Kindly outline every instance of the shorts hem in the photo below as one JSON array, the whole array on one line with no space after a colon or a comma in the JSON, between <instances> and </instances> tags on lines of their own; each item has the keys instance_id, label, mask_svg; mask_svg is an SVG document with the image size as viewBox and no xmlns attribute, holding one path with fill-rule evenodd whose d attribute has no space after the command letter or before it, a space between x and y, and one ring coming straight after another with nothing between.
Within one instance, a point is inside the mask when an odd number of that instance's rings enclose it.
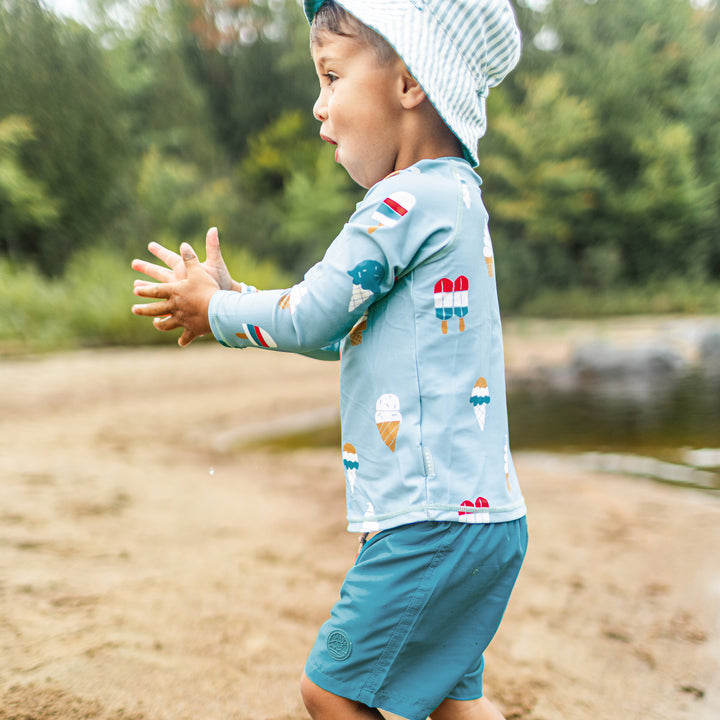
<instances>
[{"instance_id":1,"label":"shorts hem","mask_svg":"<svg viewBox=\"0 0 720 720\"><path fill-rule=\"evenodd\" d=\"M367 691L363 692L362 688L354 687L327 675L315 666L305 665L305 675L319 687L326 691L343 698L364 704L368 707L386 711L410 720L426 720L431 712L436 708L433 707L426 711L424 709L420 710L413 706L403 705L401 701L385 701L367 697Z\"/></svg>"},{"instance_id":2,"label":"shorts hem","mask_svg":"<svg viewBox=\"0 0 720 720\"><path fill-rule=\"evenodd\" d=\"M464 696L460 697L452 694L449 694L446 699L455 700L455 701L464 702L480 699L484 696L484 692L471 694L470 696Z\"/></svg>"}]
</instances>

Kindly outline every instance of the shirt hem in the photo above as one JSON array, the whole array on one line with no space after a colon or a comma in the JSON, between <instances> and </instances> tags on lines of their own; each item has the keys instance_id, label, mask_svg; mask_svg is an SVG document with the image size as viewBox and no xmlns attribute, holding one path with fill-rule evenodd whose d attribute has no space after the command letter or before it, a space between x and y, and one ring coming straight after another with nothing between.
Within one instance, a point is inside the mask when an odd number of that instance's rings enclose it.
<instances>
[{"instance_id":1,"label":"shirt hem","mask_svg":"<svg viewBox=\"0 0 720 720\"><path fill-rule=\"evenodd\" d=\"M445 506L440 508L432 506L399 512L390 516L363 518L348 517L347 532L375 532L418 522L454 522L470 524L486 524L506 522L511 522L527 515L526 503L522 500L518 504L501 508L460 509L456 507L449 508Z\"/></svg>"}]
</instances>

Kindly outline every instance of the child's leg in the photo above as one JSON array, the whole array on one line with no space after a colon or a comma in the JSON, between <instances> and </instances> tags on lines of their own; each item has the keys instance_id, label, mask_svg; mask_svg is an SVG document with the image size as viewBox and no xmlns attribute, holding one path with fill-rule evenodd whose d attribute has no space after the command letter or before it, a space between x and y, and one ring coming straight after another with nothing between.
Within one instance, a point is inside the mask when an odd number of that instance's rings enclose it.
<instances>
[{"instance_id":1,"label":"child's leg","mask_svg":"<svg viewBox=\"0 0 720 720\"><path fill-rule=\"evenodd\" d=\"M504 716L499 711L490 701L483 697L475 700L463 701L448 699L442 702L434 712L430 716L432 720L504 720Z\"/></svg>"},{"instance_id":2,"label":"child's leg","mask_svg":"<svg viewBox=\"0 0 720 720\"><path fill-rule=\"evenodd\" d=\"M333 694L321 688L313 682L303 673L301 681L301 690L303 701L309 714L313 720L382 720L383 716L378 710L370 708L360 703Z\"/></svg>"}]
</instances>

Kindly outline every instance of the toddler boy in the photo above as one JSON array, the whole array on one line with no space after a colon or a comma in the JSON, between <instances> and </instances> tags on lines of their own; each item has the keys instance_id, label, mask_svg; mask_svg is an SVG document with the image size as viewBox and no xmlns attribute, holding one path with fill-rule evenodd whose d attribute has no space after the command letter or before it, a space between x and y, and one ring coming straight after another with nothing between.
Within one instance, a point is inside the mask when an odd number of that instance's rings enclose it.
<instances>
[{"instance_id":1,"label":"toddler boy","mask_svg":"<svg viewBox=\"0 0 720 720\"><path fill-rule=\"evenodd\" d=\"M348 530L373 536L363 547L308 658L301 687L307 709L314 719L382 718L378 707L412 720L502 719L502 714L482 696L483 652L499 626L527 546L525 510L509 447L502 341L491 240L477 174L477 142L485 130L485 97L517 63L521 40L507 0L306 0L313 59L321 83L314 111L322 138L335 146L335 158L368 193L321 260L291 289L259 292L231 280L221 258L216 230L207 233L207 261L201 266L189 245L183 245L181 257L153 243L150 248L171 270L136 260L133 267L163 282L136 281L135 294L162 302L134 306L135 314L153 316L159 330L183 327L181 346L210 330L224 346L278 349L341 361L342 458L346 478Z\"/></svg>"}]
</instances>

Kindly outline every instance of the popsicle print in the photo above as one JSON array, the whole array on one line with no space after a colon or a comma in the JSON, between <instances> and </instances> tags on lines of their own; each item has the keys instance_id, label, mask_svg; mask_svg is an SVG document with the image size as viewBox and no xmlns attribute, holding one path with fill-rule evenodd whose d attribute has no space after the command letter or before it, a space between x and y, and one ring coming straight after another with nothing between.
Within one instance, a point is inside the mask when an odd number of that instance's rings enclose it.
<instances>
[{"instance_id":1,"label":"popsicle print","mask_svg":"<svg viewBox=\"0 0 720 720\"><path fill-rule=\"evenodd\" d=\"M447 321L453 316L453 282L448 278L442 278L434 285L434 298L436 317L441 320L442 333L447 335L448 329Z\"/></svg>"},{"instance_id":2,"label":"popsicle print","mask_svg":"<svg viewBox=\"0 0 720 720\"><path fill-rule=\"evenodd\" d=\"M458 513L460 521L472 524L482 523L486 523L490 522L490 514L486 512L476 512L477 509L489 508L489 503L487 499L483 497L477 497L474 503L470 500L466 500L462 502Z\"/></svg>"},{"instance_id":3,"label":"popsicle print","mask_svg":"<svg viewBox=\"0 0 720 720\"><path fill-rule=\"evenodd\" d=\"M468 311L468 294L469 284L467 276L461 275L455 281L453 299L454 314L459 317L459 329L462 333L465 329L465 323L464 318Z\"/></svg>"},{"instance_id":4,"label":"popsicle print","mask_svg":"<svg viewBox=\"0 0 720 720\"><path fill-rule=\"evenodd\" d=\"M434 285L434 302L436 317L441 320L442 334L448 334L448 321L454 316L459 317L459 329L462 333L465 329L465 318L469 310L469 282L467 276L461 275L453 281L448 278L442 278Z\"/></svg>"},{"instance_id":5,"label":"popsicle print","mask_svg":"<svg viewBox=\"0 0 720 720\"><path fill-rule=\"evenodd\" d=\"M257 347L272 348L277 347L276 343L267 331L258 326L247 324L242 324L242 332L236 332L237 337L243 340L247 340L253 345Z\"/></svg>"},{"instance_id":6,"label":"popsicle print","mask_svg":"<svg viewBox=\"0 0 720 720\"><path fill-rule=\"evenodd\" d=\"M416 198L412 194L401 191L392 194L386 198L378 206L372 217L377 224L367 230L371 234L381 226L393 227L409 213L416 204Z\"/></svg>"}]
</instances>

